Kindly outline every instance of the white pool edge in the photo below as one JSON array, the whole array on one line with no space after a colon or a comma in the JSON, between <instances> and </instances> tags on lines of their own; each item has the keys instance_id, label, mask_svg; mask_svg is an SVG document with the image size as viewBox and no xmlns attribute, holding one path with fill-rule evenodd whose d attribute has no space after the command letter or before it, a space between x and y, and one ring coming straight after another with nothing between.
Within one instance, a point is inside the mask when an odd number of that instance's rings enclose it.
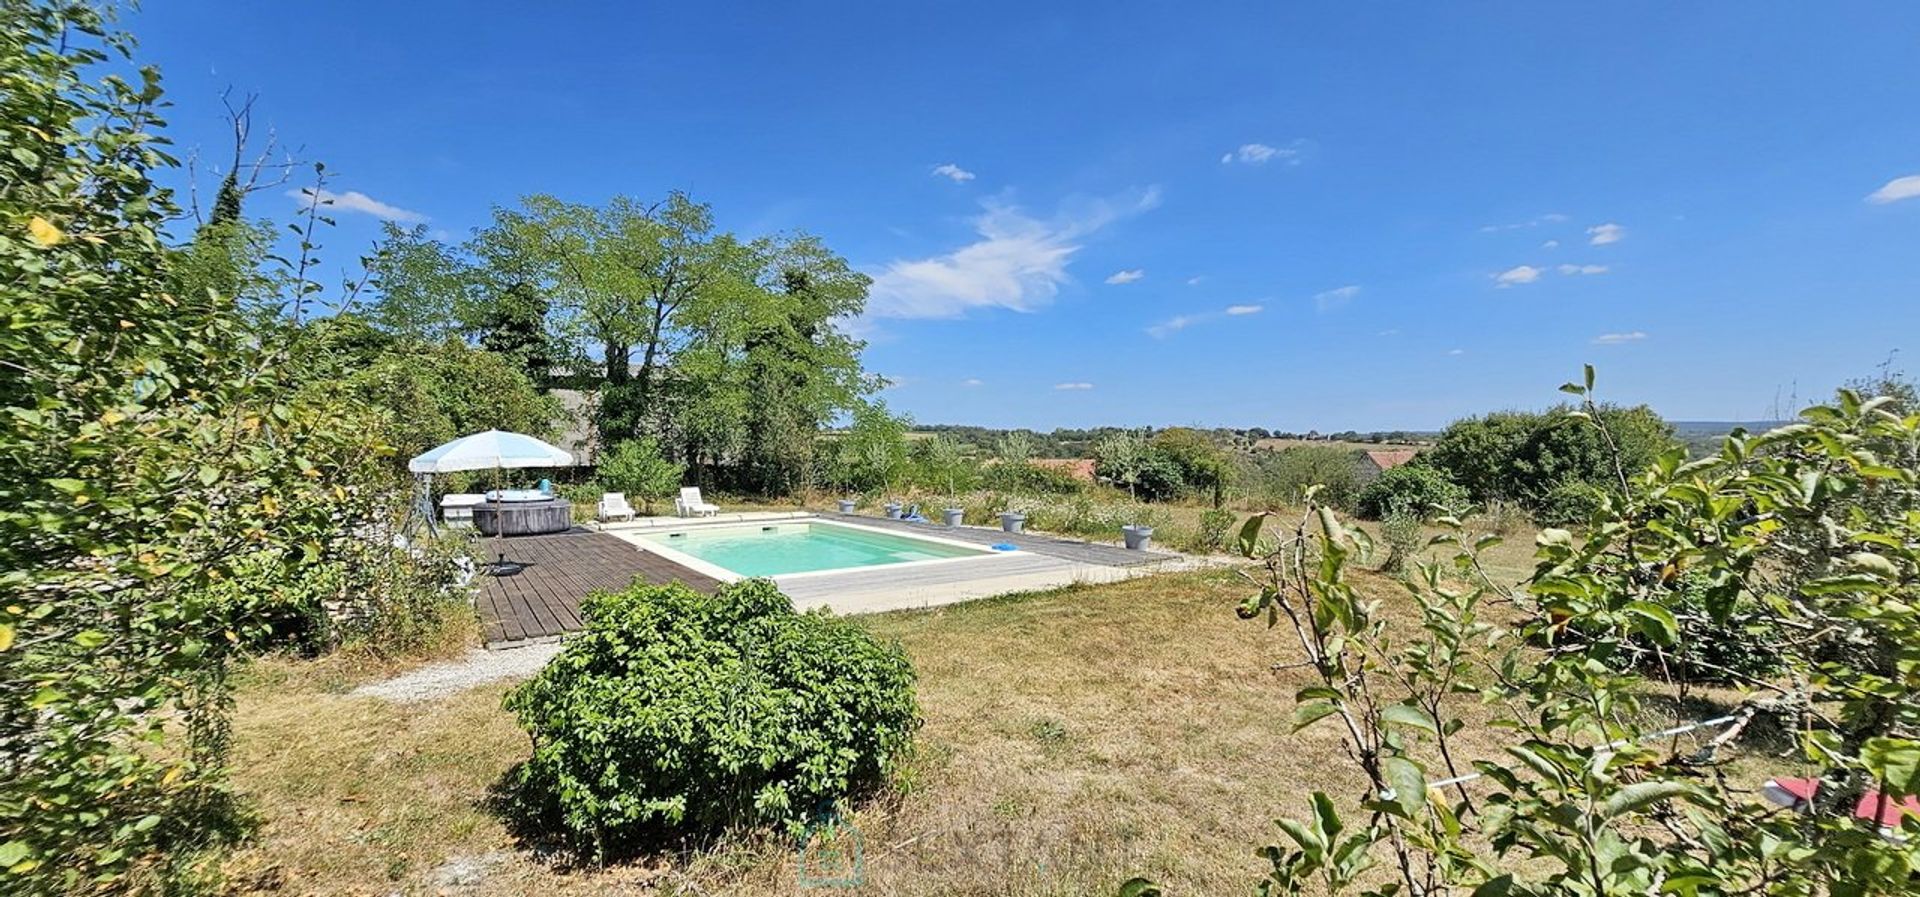
<instances>
[{"instance_id":1,"label":"white pool edge","mask_svg":"<svg viewBox=\"0 0 1920 897\"><path fill-rule=\"evenodd\" d=\"M765 578L777 581L843 574L851 571L888 570L906 570L1013 555L1021 553L998 551L969 542L916 533L902 533L896 530L866 526L813 516L775 520L690 525L684 530L740 528L761 525L804 523L810 526L826 526L857 530L898 538L925 541L967 550L967 556L845 567L781 574L763 577L749 577L670 547L647 537L684 529L680 527L656 527L643 532L608 531L637 547L724 583L732 583L754 578Z\"/></svg>"}]
</instances>

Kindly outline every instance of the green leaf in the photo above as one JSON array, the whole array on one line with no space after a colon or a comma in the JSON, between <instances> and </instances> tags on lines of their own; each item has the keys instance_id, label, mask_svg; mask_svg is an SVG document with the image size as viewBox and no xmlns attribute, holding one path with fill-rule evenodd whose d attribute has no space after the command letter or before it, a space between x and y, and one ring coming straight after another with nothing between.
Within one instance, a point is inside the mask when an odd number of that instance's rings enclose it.
<instances>
[{"instance_id":1,"label":"green leaf","mask_svg":"<svg viewBox=\"0 0 1920 897\"><path fill-rule=\"evenodd\" d=\"M1336 712L1338 708L1332 703L1321 701L1298 704L1293 711L1293 730L1297 732L1317 721Z\"/></svg>"},{"instance_id":2,"label":"green leaf","mask_svg":"<svg viewBox=\"0 0 1920 897\"><path fill-rule=\"evenodd\" d=\"M1393 801L1411 814L1426 802L1426 784L1423 772L1417 764L1403 757L1393 756L1382 760L1382 773L1387 783L1394 791Z\"/></svg>"},{"instance_id":3,"label":"green leaf","mask_svg":"<svg viewBox=\"0 0 1920 897\"><path fill-rule=\"evenodd\" d=\"M1638 811L1655 803L1683 796L1697 796L1699 790L1689 783L1673 781L1645 781L1626 786L1608 798L1599 810L1602 820L1609 820L1630 812Z\"/></svg>"},{"instance_id":4,"label":"green leaf","mask_svg":"<svg viewBox=\"0 0 1920 897\"><path fill-rule=\"evenodd\" d=\"M1263 512L1250 517L1242 526L1237 539L1238 549L1241 555L1248 558L1254 558L1264 520L1269 513Z\"/></svg>"},{"instance_id":5,"label":"green leaf","mask_svg":"<svg viewBox=\"0 0 1920 897\"><path fill-rule=\"evenodd\" d=\"M1145 878L1135 877L1122 884L1118 892L1118 897L1163 897L1163 890L1155 883Z\"/></svg>"},{"instance_id":6,"label":"green leaf","mask_svg":"<svg viewBox=\"0 0 1920 897\"><path fill-rule=\"evenodd\" d=\"M1507 897L1513 889L1514 880L1512 873L1507 873L1488 880L1477 887L1471 893L1471 897Z\"/></svg>"},{"instance_id":7,"label":"green leaf","mask_svg":"<svg viewBox=\"0 0 1920 897\"><path fill-rule=\"evenodd\" d=\"M1648 601L1632 601L1624 609L1630 614L1640 618L1642 632L1662 645L1672 645L1677 641L1680 630L1679 622L1673 613L1665 607Z\"/></svg>"},{"instance_id":8,"label":"green leaf","mask_svg":"<svg viewBox=\"0 0 1920 897\"><path fill-rule=\"evenodd\" d=\"M1425 710L1406 704L1395 704L1385 707L1381 712L1382 722L1386 724L1414 727L1438 735L1438 729L1434 720Z\"/></svg>"},{"instance_id":9,"label":"green leaf","mask_svg":"<svg viewBox=\"0 0 1920 897\"><path fill-rule=\"evenodd\" d=\"M1912 794L1920 791L1920 742L1904 739L1878 737L1867 740L1862 748L1862 759L1866 767L1890 792L1898 794Z\"/></svg>"},{"instance_id":10,"label":"green leaf","mask_svg":"<svg viewBox=\"0 0 1920 897\"><path fill-rule=\"evenodd\" d=\"M25 841L13 840L0 844L0 868L10 868L29 856L31 852L30 846Z\"/></svg>"}]
</instances>

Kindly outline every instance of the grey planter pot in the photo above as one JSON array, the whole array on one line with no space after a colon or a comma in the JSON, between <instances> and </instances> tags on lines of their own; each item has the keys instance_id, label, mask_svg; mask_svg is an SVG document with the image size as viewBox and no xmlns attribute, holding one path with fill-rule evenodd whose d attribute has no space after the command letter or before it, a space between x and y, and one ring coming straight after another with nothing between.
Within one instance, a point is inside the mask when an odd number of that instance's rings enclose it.
<instances>
[{"instance_id":1,"label":"grey planter pot","mask_svg":"<svg viewBox=\"0 0 1920 897\"><path fill-rule=\"evenodd\" d=\"M858 502L851 500L842 499L837 502L840 514L850 514L854 513Z\"/></svg>"},{"instance_id":2,"label":"grey planter pot","mask_svg":"<svg viewBox=\"0 0 1920 897\"><path fill-rule=\"evenodd\" d=\"M1148 550L1151 546L1151 538L1154 531L1153 527L1133 525L1122 526L1125 548L1131 550Z\"/></svg>"},{"instance_id":3,"label":"grey planter pot","mask_svg":"<svg viewBox=\"0 0 1920 897\"><path fill-rule=\"evenodd\" d=\"M964 515L964 508L945 508L943 511L945 526L950 527L957 527L961 526Z\"/></svg>"},{"instance_id":4,"label":"grey planter pot","mask_svg":"<svg viewBox=\"0 0 1920 897\"><path fill-rule=\"evenodd\" d=\"M1026 519L1026 515L1015 512L1006 512L999 515L1003 531L1010 533L1022 533Z\"/></svg>"},{"instance_id":5,"label":"grey planter pot","mask_svg":"<svg viewBox=\"0 0 1920 897\"><path fill-rule=\"evenodd\" d=\"M891 519L900 519L902 516L903 505L898 502L888 502L885 507L886 516Z\"/></svg>"}]
</instances>

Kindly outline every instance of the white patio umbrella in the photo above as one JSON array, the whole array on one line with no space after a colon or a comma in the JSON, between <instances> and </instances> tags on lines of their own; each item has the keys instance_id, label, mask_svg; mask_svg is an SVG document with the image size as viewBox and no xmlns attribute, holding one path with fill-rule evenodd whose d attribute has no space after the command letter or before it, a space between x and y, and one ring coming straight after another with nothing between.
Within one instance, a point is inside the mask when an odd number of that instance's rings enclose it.
<instances>
[{"instance_id":1,"label":"white patio umbrella","mask_svg":"<svg viewBox=\"0 0 1920 897\"><path fill-rule=\"evenodd\" d=\"M570 453L534 437L514 432L491 429L445 443L411 459L409 463L409 471L427 478L427 486L422 493L429 495L432 474L474 470L573 466L574 460ZM502 553L493 570L499 573L508 567ZM433 519L430 499L423 509L430 524ZM497 549L498 532L496 527L495 544Z\"/></svg>"},{"instance_id":2,"label":"white patio umbrella","mask_svg":"<svg viewBox=\"0 0 1920 897\"><path fill-rule=\"evenodd\" d=\"M485 469L573 466L574 462L571 453L536 438L515 432L496 430L488 430L445 443L410 460L408 469L415 474L430 474Z\"/></svg>"}]
</instances>

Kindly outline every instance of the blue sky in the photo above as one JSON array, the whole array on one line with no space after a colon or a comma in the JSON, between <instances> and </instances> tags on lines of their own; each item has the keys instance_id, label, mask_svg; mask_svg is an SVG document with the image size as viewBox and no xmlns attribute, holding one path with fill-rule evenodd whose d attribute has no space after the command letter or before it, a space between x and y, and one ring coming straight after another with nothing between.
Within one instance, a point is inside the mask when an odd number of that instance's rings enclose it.
<instances>
[{"instance_id":1,"label":"blue sky","mask_svg":"<svg viewBox=\"0 0 1920 897\"><path fill-rule=\"evenodd\" d=\"M896 380L886 400L921 421L1046 427L1106 424L1254 425L1301 430L1432 428L1470 412L1548 404L1585 361L1599 366L1603 393L1683 419L1762 418L1785 393L1808 398L1913 346L1920 320L1920 5L1908 3L1318 3L620 4L326 3L275 5L154 2L127 20L167 77L177 142L219 153L221 89L260 93L257 121L335 172L332 190L361 194L329 238L331 264L341 267L370 243L382 215L421 221L457 237L521 194L544 191L582 202L687 189L742 233L807 229L877 278L864 332L869 367ZM258 197L249 213L291 213L294 199Z\"/></svg>"}]
</instances>

